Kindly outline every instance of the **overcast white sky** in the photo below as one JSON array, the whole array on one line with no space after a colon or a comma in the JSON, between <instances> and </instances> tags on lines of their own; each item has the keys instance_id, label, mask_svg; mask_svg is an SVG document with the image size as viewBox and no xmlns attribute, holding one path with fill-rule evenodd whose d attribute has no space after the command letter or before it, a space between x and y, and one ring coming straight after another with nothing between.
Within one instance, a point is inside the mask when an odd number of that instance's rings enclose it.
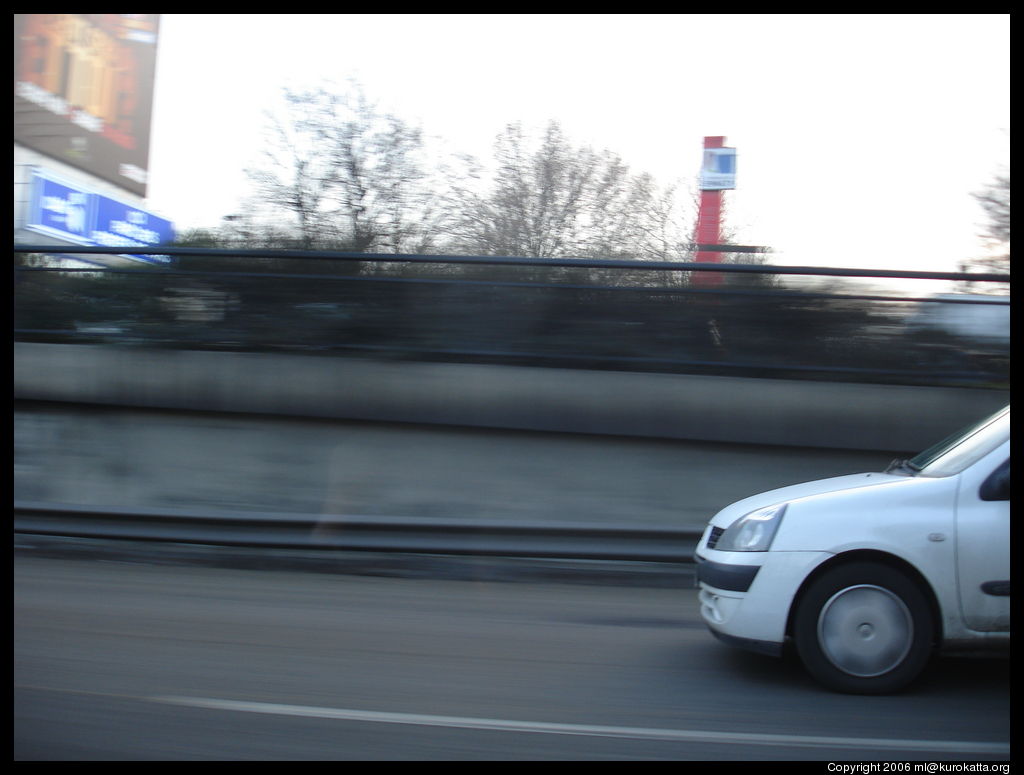
<instances>
[{"instance_id":1,"label":"overcast white sky","mask_svg":"<svg viewBox=\"0 0 1024 775\"><path fill-rule=\"evenodd\" d=\"M556 118L573 141L615 151L637 171L648 171L662 182L693 181L699 170L704 135L724 135L738 153L737 189L725 195L740 242L773 247L779 263L954 271L958 259L981 252L981 212L971 195L1009 162L1009 15L269 15L165 14L161 21L150 167L149 206L182 228L217 225L247 192L244 170L258 155L265 111L282 87L355 77L382 107L446 140L453 149L487 157L493 138L506 123L519 120L531 128Z\"/></svg>"}]
</instances>

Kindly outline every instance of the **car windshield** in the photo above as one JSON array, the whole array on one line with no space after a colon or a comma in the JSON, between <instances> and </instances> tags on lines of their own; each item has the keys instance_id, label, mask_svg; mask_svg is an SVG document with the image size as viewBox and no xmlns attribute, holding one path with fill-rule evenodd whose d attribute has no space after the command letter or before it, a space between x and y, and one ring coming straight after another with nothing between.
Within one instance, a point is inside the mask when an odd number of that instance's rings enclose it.
<instances>
[{"instance_id":1,"label":"car windshield","mask_svg":"<svg viewBox=\"0 0 1024 775\"><path fill-rule=\"evenodd\" d=\"M1006 407L995 414L947 438L907 461L905 465L921 475L937 477L948 476L958 473L1010 438L1010 408Z\"/></svg>"}]
</instances>

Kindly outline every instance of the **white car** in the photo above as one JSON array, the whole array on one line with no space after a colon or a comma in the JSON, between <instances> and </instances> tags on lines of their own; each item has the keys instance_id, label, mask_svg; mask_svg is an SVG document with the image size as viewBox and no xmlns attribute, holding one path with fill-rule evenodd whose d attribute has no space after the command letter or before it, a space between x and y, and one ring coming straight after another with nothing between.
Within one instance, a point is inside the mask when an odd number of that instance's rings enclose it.
<instances>
[{"instance_id":1,"label":"white car","mask_svg":"<svg viewBox=\"0 0 1024 775\"><path fill-rule=\"evenodd\" d=\"M1008 407L907 461L895 461L885 472L849 475L785 487L741 500L723 509L710 521L697 547L697 577L701 615L712 632L725 642L779 656L790 642L810 675L832 690L855 693L888 693L904 688L920 674L935 653L1010 647L1010 519L1009 496L1010 412Z\"/></svg>"}]
</instances>

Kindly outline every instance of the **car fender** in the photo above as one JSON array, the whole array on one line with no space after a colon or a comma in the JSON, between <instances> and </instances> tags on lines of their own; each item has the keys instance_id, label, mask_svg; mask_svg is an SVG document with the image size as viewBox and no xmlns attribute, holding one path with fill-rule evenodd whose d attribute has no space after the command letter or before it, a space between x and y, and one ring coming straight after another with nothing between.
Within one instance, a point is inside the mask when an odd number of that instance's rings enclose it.
<instances>
[{"instance_id":1,"label":"car fender","mask_svg":"<svg viewBox=\"0 0 1024 775\"><path fill-rule=\"evenodd\" d=\"M905 567L927 587L926 592L934 601L943 639L962 636L963 625L960 616L956 574L949 571L955 567L956 547L955 514L958 476L939 478L903 477L898 481L888 480L883 486L821 494L790 502L773 544L772 551L826 551L832 556L823 566L869 556Z\"/></svg>"}]
</instances>

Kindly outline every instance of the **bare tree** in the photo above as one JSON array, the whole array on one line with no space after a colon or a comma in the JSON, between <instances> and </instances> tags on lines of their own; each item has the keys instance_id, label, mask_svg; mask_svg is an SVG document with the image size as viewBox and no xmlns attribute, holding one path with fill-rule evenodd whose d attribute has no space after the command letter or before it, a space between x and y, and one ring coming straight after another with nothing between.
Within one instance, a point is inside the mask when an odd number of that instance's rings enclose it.
<instances>
[{"instance_id":1,"label":"bare tree","mask_svg":"<svg viewBox=\"0 0 1024 775\"><path fill-rule=\"evenodd\" d=\"M983 190L973 195L988 217L988 224L984 236L1001 244L1010 245L1010 176L1008 172L1004 174L998 174Z\"/></svg>"},{"instance_id":2,"label":"bare tree","mask_svg":"<svg viewBox=\"0 0 1024 775\"><path fill-rule=\"evenodd\" d=\"M597 257L666 258L685 241L677 236L674 191L662 191L649 174L634 175L617 154L572 145L554 120L548 124L534 144L519 123L509 124L495 141L495 171L489 183L481 183L481 167L469 159L470 173L450 189L457 217L450 234L461 249L486 255L514 255L532 257Z\"/></svg>"},{"instance_id":3,"label":"bare tree","mask_svg":"<svg viewBox=\"0 0 1024 775\"><path fill-rule=\"evenodd\" d=\"M284 89L284 112L269 116L269 143L260 166L248 171L265 205L283 209L294 217L304 247L345 244L355 251L396 252L420 252L437 237L437 209L427 184L428 174L424 167L422 132L390 114L381 114L354 84L346 93L323 86L300 91Z\"/></svg>"},{"instance_id":4,"label":"bare tree","mask_svg":"<svg viewBox=\"0 0 1024 775\"><path fill-rule=\"evenodd\" d=\"M268 113L268 143L259 167L247 170L247 174L257 187L261 203L268 209L281 208L296 218L301 245L306 248L318 246L324 239L327 224L330 200L334 186L333 160L324 152L327 143L324 106L320 101L286 90L283 96L287 113Z\"/></svg>"},{"instance_id":5,"label":"bare tree","mask_svg":"<svg viewBox=\"0 0 1024 775\"><path fill-rule=\"evenodd\" d=\"M980 191L973 194L985 213L987 220L984 230L980 236L985 242L989 251L987 255L974 257L961 262L959 267L961 271L998 272L1008 273L1010 269L1010 176L1008 172L998 174ZM973 291L973 283L967 283L966 288Z\"/></svg>"}]
</instances>

